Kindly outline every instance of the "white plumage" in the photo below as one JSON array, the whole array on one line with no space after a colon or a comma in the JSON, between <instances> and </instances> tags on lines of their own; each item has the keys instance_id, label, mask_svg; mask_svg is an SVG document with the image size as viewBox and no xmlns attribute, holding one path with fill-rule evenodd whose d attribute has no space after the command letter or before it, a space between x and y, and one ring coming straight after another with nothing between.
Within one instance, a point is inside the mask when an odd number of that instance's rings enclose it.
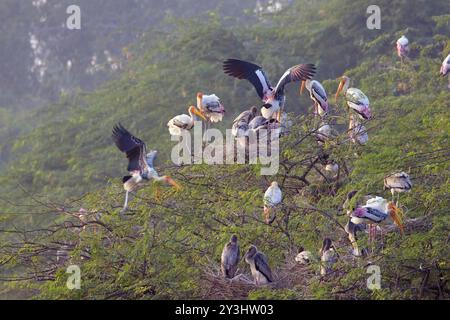
<instances>
[{"instance_id":1,"label":"white plumage","mask_svg":"<svg viewBox=\"0 0 450 320\"><path fill-rule=\"evenodd\" d=\"M194 125L197 120L197 116L201 118L206 121L206 119L200 110L196 109L193 105L188 109L189 115L185 114L179 115L171 119L167 124L170 134L176 136L181 136L184 130L188 130L192 129Z\"/></svg>"},{"instance_id":2,"label":"white plumage","mask_svg":"<svg viewBox=\"0 0 450 320\"><path fill-rule=\"evenodd\" d=\"M353 143L363 145L367 144L369 137L367 131L367 130L364 125L363 125L358 121L354 115L350 115L349 129L348 133L350 138Z\"/></svg>"},{"instance_id":3,"label":"white plumage","mask_svg":"<svg viewBox=\"0 0 450 320\"><path fill-rule=\"evenodd\" d=\"M440 73L442 76L446 76L449 72L450 70L450 53L444 60L441 66Z\"/></svg>"},{"instance_id":4,"label":"white plumage","mask_svg":"<svg viewBox=\"0 0 450 320\"><path fill-rule=\"evenodd\" d=\"M264 211L265 219L266 223L269 223L270 219L270 213L272 209L281 203L282 199L282 192L280 188L279 187L277 182L272 182L271 186L267 189L264 195Z\"/></svg>"}]
</instances>

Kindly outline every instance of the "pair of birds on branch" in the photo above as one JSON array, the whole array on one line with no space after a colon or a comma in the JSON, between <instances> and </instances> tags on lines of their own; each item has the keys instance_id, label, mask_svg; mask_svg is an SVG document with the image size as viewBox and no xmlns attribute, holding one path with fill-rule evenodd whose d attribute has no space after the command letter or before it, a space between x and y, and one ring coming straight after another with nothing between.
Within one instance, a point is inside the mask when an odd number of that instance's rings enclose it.
<instances>
[{"instance_id":1,"label":"pair of birds on branch","mask_svg":"<svg viewBox=\"0 0 450 320\"><path fill-rule=\"evenodd\" d=\"M320 262L320 275L324 276L333 272L333 265L337 262L338 254L336 249L331 239L329 238L324 238L322 246L319 252ZM318 260L310 251L306 251L303 247L300 247L299 252L295 258L295 261L299 263L299 264L308 265L314 260Z\"/></svg>"},{"instance_id":2,"label":"pair of birds on branch","mask_svg":"<svg viewBox=\"0 0 450 320\"><path fill-rule=\"evenodd\" d=\"M266 256L262 252L258 251L257 247L251 244L244 257L245 261L250 267L253 278L256 285L262 285L270 283L274 281L273 275ZM236 274L240 260L240 248L238 242L237 236L233 235L228 243L224 246L221 257L221 271L223 276L228 279L233 279L236 275Z\"/></svg>"}]
</instances>

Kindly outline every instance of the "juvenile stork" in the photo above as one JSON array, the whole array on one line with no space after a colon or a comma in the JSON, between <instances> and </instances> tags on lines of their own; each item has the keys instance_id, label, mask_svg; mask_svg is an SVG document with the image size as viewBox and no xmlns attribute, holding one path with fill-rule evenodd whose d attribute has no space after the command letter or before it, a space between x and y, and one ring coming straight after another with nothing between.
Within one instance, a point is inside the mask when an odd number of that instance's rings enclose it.
<instances>
[{"instance_id":1,"label":"juvenile stork","mask_svg":"<svg viewBox=\"0 0 450 320\"><path fill-rule=\"evenodd\" d=\"M299 252L294 260L300 264L306 265L310 263L312 259L312 253L309 251L304 250L303 246L299 248Z\"/></svg>"},{"instance_id":2,"label":"juvenile stork","mask_svg":"<svg viewBox=\"0 0 450 320\"><path fill-rule=\"evenodd\" d=\"M448 80L449 80L448 87L450 90L450 53L444 60L441 66L440 73L441 76L444 77L448 74L449 75Z\"/></svg>"},{"instance_id":3,"label":"juvenile stork","mask_svg":"<svg viewBox=\"0 0 450 320\"><path fill-rule=\"evenodd\" d=\"M251 271L252 275L257 286L267 284L273 282L272 272L268 263L265 255L257 250L256 246L251 245L247 252L245 256L245 261L249 264Z\"/></svg>"},{"instance_id":4,"label":"juvenile stork","mask_svg":"<svg viewBox=\"0 0 450 320\"><path fill-rule=\"evenodd\" d=\"M221 257L221 271L224 277L230 279L234 278L238 265L240 258L240 248L238 244L238 240L236 235L233 235L228 243L224 246Z\"/></svg>"},{"instance_id":5,"label":"juvenile stork","mask_svg":"<svg viewBox=\"0 0 450 320\"><path fill-rule=\"evenodd\" d=\"M321 249L319 253L321 257L321 262L320 273L323 277L324 276L332 272L332 269L333 265L337 262L337 253L333 244L332 240L328 238L325 238Z\"/></svg>"},{"instance_id":6,"label":"juvenile stork","mask_svg":"<svg viewBox=\"0 0 450 320\"><path fill-rule=\"evenodd\" d=\"M264 213L265 221L267 224L271 223L271 219L273 221L270 216L271 216L271 212L281 203L282 199L282 192L280 188L279 187L277 182L272 182L271 185L266 191L264 195Z\"/></svg>"},{"instance_id":7,"label":"juvenile stork","mask_svg":"<svg viewBox=\"0 0 450 320\"><path fill-rule=\"evenodd\" d=\"M284 108L285 102L285 87L288 83L311 79L315 73L315 66L312 64L300 64L290 68L283 74L275 88L272 87L265 73L261 67L252 63L235 59L229 59L223 62L223 66L224 72L228 75L240 79L246 79L254 86L258 95L263 102L264 103L261 109L261 113L264 118L269 119L276 117L279 122L281 119L281 113Z\"/></svg>"},{"instance_id":8,"label":"juvenile stork","mask_svg":"<svg viewBox=\"0 0 450 320\"><path fill-rule=\"evenodd\" d=\"M409 45L409 41L403 34L402 37L398 39L396 43L397 49L397 54L399 58L400 58L402 63L404 62L404 58L407 58L408 55L410 50Z\"/></svg>"},{"instance_id":9,"label":"juvenile stork","mask_svg":"<svg viewBox=\"0 0 450 320\"><path fill-rule=\"evenodd\" d=\"M250 110L247 110L241 113L233 122L232 131L232 135L237 138L248 136L250 122L257 116L258 112L258 111L257 107L253 106Z\"/></svg>"},{"instance_id":10,"label":"juvenile stork","mask_svg":"<svg viewBox=\"0 0 450 320\"><path fill-rule=\"evenodd\" d=\"M128 207L128 203L129 193L137 190L147 182L151 180L158 182L162 182L171 185L178 190L180 190L181 186L169 176L160 176L155 169L153 163L158 151L153 151L147 154L146 151L146 146L144 142L130 133L120 123L113 128L112 138L118 148L121 152L125 153L129 161L128 166L129 175L124 177L123 178L123 183L126 193L124 206L122 212L126 211Z\"/></svg>"},{"instance_id":11,"label":"juvenile stork","mask_svg":"<svg viewBox=\"0 0 450 320\"><path fill-rule=\"evenodd\" d=\"M176 116L170 120L167 124L170 134L174 136L181 136L184 130L190 130L194 127L195 121L199 121L197 117L199 117L205 121L207 120L201 111L194 106L190 106L188 110L189 115L184 114Z\"/></svg>"},{"instance_id":12,"label":"juvenile stork","mask_svg":"<svg viewBox=\"0 0 450 320\"><path fill-rule=\"evenodd\" d=\"M346 102L348 107L359 115L359 117L366 120L371 119L372 115L370 107L370 102L368 98L360 89L354 88L350 88L350 78L344 75L341 79L340 83L335 96L337 101L341 92L345 95Z\"/></svg>"},{"instance_id":13,"label":"juvenile stork","mask_svg":"<svg viewBox=\"0 0 450 320\"><path fill-rule=\"evenodd\" d=\"M392 196L392 202L394 202L395 194L396 193L398 193L397 201L396 202L396 206L398 206L399 199L400 193L405 192L410 192L412 188L412 183L408 174L404 172L395 172L384 178L384 186L385 190L390 189Z\"/></svg>"},{"instance_id":14,"label":"juvenile stork","mask_svg":"<svg viewBox=\"0 0 450 320\"><path fill-rule=\"evenodd\" d=\"M302 81L302 83L300 91L300 95L302 95L305 88L309 91L310 97L314 103L314 114L323 117L328 113L329 109L327 94L324 88L321 83L315 80L305 80L307 81Z\"/></svg>"},{"instance_id":15,"label":"juvenile stork","mask_svg":"<svg viewBox=\"0 0 450 320\"><path fill-rule=\"evenodd\" d=\"M355 144L362 145L366 145L369 139L368 135L367 130L353 114L351 114L350 117L348 133L349 136L351 141Z\"/></svg>"}]
</instances>

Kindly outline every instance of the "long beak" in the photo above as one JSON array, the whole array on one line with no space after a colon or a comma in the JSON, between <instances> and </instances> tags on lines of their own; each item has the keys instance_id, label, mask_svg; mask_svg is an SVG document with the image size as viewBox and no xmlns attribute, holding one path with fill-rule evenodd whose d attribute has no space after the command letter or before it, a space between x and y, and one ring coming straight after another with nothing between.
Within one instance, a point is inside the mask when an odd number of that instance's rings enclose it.
<instances>
[{"instance_id":1,"label":"long beak","mask_svg":"<svg viewBox=\"0 0 450 320\"><path fill-rule=\"evenodd\" d=\"M178 191L182 190L182 186L175 181L175 180L170 177L167 177L166 181L171 185Z\"/></svg>"},{"instance_id":2,"label":"long beak","mask_svg":"<svg viewBox=\"0 0 450 320\"><path fill-rule=\"evenodd\" d=\"M345 81L343 80L341 80L339 86L335 95L335 100L337 101L338 98L341 91L343 90L344 84Z\"/></svg>"},{"instance_id":3,"label":"long beak","mask_svg":"<svg viewBox=\"0 0 450 320\"><path fill-rule=\"evenodd\" d=\"M306 82L307 81L303 81L301 82L300 95L304 94L303 93L305 88Z\"/></svg>"},{"instance_id":4,"label":"long beak","mask_svg":"<svg viewBox=\"0 0 450 320\"><path fill-rule=\"evenodd\" d=\"M400 231L401 234L404 235L403 218L403 213L401 209L392 204L392 209L390 213L391 217L395 224L399 227Z\"/></svg>"},{"instance_id":5,"label":"long beak","mask_svg":"<svg viewBox=\"0 0 450 320\"><path fill-rule=\"evenodd\" d=\"M197 108L201 110L201 109L203 105L203 93L197 93Z\"/></svg>"},{"instance_id":6,"label":"long beak","mask_svg":"<svg viewBox=\"0 0 450 320\"><path fill-rule=\"evenodd\" d=\"M194 114L198 116L206 122L207 120L204 114L202 113L204 112L202 112L196 108L195 108L192 110Z\"/></svg>"}]
</instances>

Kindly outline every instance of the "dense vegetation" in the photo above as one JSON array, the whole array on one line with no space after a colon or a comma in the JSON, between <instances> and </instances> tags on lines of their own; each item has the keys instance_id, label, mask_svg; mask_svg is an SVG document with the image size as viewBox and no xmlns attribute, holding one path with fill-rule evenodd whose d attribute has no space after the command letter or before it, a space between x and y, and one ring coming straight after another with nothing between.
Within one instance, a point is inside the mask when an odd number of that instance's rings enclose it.
<instances>
[{"instance_id":1,"label":"dense vegetation","mask_svg":"<svg viewBox=\"0 0 450 320\"><path fill-rule=\"evenodd\" d=\"M448 241L450 97L446 80L438 77L440 62L450 51L450 15L445 12L446 1L379 1L382 12L382 30L368 30L365 25L367 1L296 1L291 6L251 27L231 28L214 17L201 21L177 21L176 33L141 40L135 46L137 54L126 66L119 76L94 92L63 96L59 102L18 115L0 108L1 156L4 161L1 180L2 226L0 260L0 276L11 281L4 290L27 288L37 298L134 298L138 299L179 298L269 298L432 299L448 297ZM281 143L280 172L274 177L259 176L259 165L173 167L167 160L172 144L166 128L167 120L194 103L196 91L213 92L220 96L227 109L226 121L217 127L225 129L240 111L259 102L249 84L232 80L221 72L221 61L229 57L248 59L263 65L269 75L278 76L289 66L300 62L314 62L318 67L317 79L323 82L330 97L337 87L337 77L345 73L368 95L375 118L368 123L370 142L363 147L346 143L347 112L333 103L330 118L339 135L320 149L312 134L319 124L312 118L309 98L299 98L296 86L288 88L288 109L295 125ZM368 258L353 258L343 227L347 221L340 208L349 190L389 197L388 191L383 191L383 176L395 170L405 170L413 177L414 190L400 199L406 215L406 234L402 237L392 228L386 233L383 247L379 244ZM112 144L110 134L113 124L120 121L160 153L160 169L171 174L185 186L179 194L166 188L158 197L154 186L141 190L125 220L118 216L124 193L119 179L125 171L125 160ZM243 251L249 244L256 244L268 257L277 279L275 285L265 288L224 282L217 273L221 250L232 233L238 234ZM318 262L306 267L295 265L294 258L300 245L316 253L326 235L336 242L340 257L334 273L326 277L317 276ZM272 180L277 180L285 194L282 207L274 223L268 227L262 219L263 193ZM82 266L82 290L67 291L65 267L55 264L55 251L68 244L72 262ZM402 65L394 53L395 41L403 32L413 41L410 58ZM382 273L382 290L370 291L366 286L368 264L380 265ZM337 177L325 172L320 162L324 151L341 166L341 171ZM74 216L82 206L92 215L86 225ZM249 273L247 264L241 262L240 271ZM142 50L147 40L153 42L150 49ZM366 236L362 235L359 245L367 246Z\"/></svg>"}]
</instances>

